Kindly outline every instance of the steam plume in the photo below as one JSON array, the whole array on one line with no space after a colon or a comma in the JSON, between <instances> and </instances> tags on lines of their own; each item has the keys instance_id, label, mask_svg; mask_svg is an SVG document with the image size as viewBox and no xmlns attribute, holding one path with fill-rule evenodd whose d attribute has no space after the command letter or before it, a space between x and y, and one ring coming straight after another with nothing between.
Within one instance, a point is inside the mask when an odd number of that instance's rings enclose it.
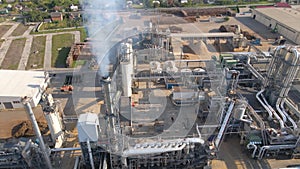
<instances>
[{"instance_id":1,"label":"steam plume","mask_svg":"<svg viewBox=\"0 0 300 169\"><path fill-rule=\"evenodd\" d=\"M91 38L92 53L96 56L96 60L98 64L99 68L99 72L100 76L108 76L108 69L110 62L110 55L106 53L113 44L110 37L112 35L111 33L116 27L119 23L119 18L117 15L117 10L121 9L121 7L117 0L82 0L80 1L84 11L83 17L84 23L85 28L86 26L88 36Z\"/></svg>"}]
</instances>

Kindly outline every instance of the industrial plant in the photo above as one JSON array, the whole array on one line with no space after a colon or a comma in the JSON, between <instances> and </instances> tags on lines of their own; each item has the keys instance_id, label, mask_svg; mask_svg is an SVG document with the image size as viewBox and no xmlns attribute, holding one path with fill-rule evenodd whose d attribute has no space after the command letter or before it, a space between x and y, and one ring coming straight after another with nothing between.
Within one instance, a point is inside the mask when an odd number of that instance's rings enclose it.
<instances>
[{"instance_id":1,"label":"industrial plant","mask_svg":"<svg viewBox=\"0 0 300 169\"><path fill-rule=\"evenodd\" d=\"M83 114L79 116L78 124L79 138L85 165L91 168L105 167L112 168L202 168L209 165L210 160L215 157L224 138L227 134L238 133L242 143L251 153L251 157L259 159L282 155L294 158L299 155L298 145L299 141L298 128L299 112L294 102L288 95L291 87L297 76L299 67L299 46L279 46L268 52L259 54L250 52L222 53L218 58L214 56L207 60L174 59L171 50L171 35L147 32L138 36L129 38L118 44L118 61L110 66L108 75L99 78L105 97L105 110L97 116L93 114ZM143 40L136 49L134 42Z\"/></svg>"},{"instance_id":2,"label":"industrial plant","mask_svg":"<svg viewBox=\"0 0 300 169\"><path fill-rule=\"evenodd\" d=\"M37 121L33 112L32 102L36 103L35 95L23 97L17 105L22 104L32 124L36 137L11 143L0 143L0 168L59 168L62 152L75 151L79 154L73 164L74 168L103 169L139 169L154 168L173 169L178 168L191 169L210 168L213 160L218 159L221 146L225 139L234 135L239 138L240 144L250 158L260 160L282 156L291 159L300 157L299 119L300 119L298 91L293 88L299 84L300 52L300 46L285 44L270 47L268 51L261 51L251 44L241 32L240 27L236 26L234 32L197 33L172 33L170 29L159 31L151 22L146 29L139 31L118 41L107 50L104 56L110 61L109 65L89 64L89 72L95 73L95 86L101 87L99 98L103 98L103 103L96 103L102 106L97 112L83 112L72 118L64 113L60 103L52 95L49 72L45 73L42 79L44 91L39 90L40 104L49 128L49 139L44 139ZM82 83L84 76L82 70L66 76L66 80L59 92L69 93L75 92L78 87L75 83ZM78 147L63 146L66 139L68 120L76 120ZM217 52L211 55L206 46L213 46L217 49L228 48L231 52ZM255 51L246 50L233 52L239 48L254 48ZM87 55L96 60L97 56ZM181 44L174 44L175 40Z\"/></svg>"}]
</instances>

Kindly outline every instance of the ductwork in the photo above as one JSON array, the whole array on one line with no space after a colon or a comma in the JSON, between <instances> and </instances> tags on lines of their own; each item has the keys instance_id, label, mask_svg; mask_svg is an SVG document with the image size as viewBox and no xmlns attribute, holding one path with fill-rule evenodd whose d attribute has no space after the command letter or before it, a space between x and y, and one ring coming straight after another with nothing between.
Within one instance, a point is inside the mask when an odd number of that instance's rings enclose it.
<instances>
[{"instance_id":1,"label":"ductwork","mask_svg":"<svg viewBox=\"0 0 300 169\"><path fill-rule=\"evenodd\" d=\"M293 127L294 131L295 130L298 128L297 125L293 119L285 112L284 108L285 98L287 97L288 93L290 90L291 84L294 79L296 76L299 69L299 53L296 49L292 48L294 49L285 49L288 50L292 50L293 55L294 53L295 58L292 59L292 66L287 73L287 75L284 81L283 86L284 86L280 93L279 97L277 100L276 104L276 108L281 115L283 119L283 120L285 123L287 119L292 123ZM279 50L283 48L284 47L280 47Z\"/></svg>"},{"instance_id":2,"label":"ductwork","mask_svg":"<svg viewBox=\"0 0 300 169\"><path fill-rule=\"evenodd\" d=\"M261 91L256 94L256 97L257 99L264 108L268 113L269 115L268 119L271 120L273 115L274 115L277 120L279 121L281 130L283 127L284 129L284 123L283 121L272 107L270 106L262 93L266 90L264 89L261 90ZM260 95L261 96L263 100L260 99Z\"/></svg>"},{"instance_id":3,"label":"ductwork","mask_svg":"<svg viewBox=\"0 0 300 169\"><path fill-rule=\"evenodd\" d=\"M285 114L288 119L292 124L293 125L293 129L296 130L298 129L298 127L294 120L287 114L289 113L286 113L283 105L285 104L286 100L287 99L283 99L283 101L281 103L281 109L284 114Z\"/></svg>"},{"instance_id":4,"label":"ductwork","mask_svg":"<svg viewBox=\"0 0 300 169\"><path fill-rule=\"evenodd\" d=\"M271 121L273 114L266 105L266 103L265 105L261 99L260 100L260 95L266 90L264 89L263 89L256 94L256 98L264 108L266 110L267 110L269 116L268 117L269 121L270 119Z\"/></svg>"},{"instance_id":5,"label":"ductwork","mask_svg":"<svg viewBox=\"0 0 300 169\"><path fill-rule=\"evenodd\" d=\"M259 73L257 71L250 63L250 57L249 55L247 61L246 65L250 71L253 75L264 83L265 82L265 78Z\"/></svg>"},{"instance_id":6,"label":"ductwork","mask_svg":"<svg viewBox=\"0 0 300 169\"><path fill-rule=\"evenodd\" d=\"M261 94L261 96L263 100L268 108L273 114L277 120L278 120L280 124L280 128L282 129L285 128L284 123L283 121L277 113L272 107L272 105L271 107L265 98L263 94Z\"/></svg>"},{"instance_id":7,"label":"ductwork","mask_svg":"<svg viewBox=\"0 0 300 169\"><path fill-rule=\"evenodd\" d=\"M257 149L257 145L253 144L254 143L250 143L248 144L247 145L247 149L253 149L254 148L252 155L252 158L255 158L255 156Z\"/></svg>"},{"instance_id":8,"label":"ductwork","mask_svg":"<svg viewBox=\"0 0 300 169\"><path fill-rule=\"evenodd\" d=\"M292 144L294 145L277 145L267 146L263 146L261 147L258 155L258 159L262 159L266 150L273 150L288 149L292 149L296 147L296 145Z\"/></svg>"}]
</instances>

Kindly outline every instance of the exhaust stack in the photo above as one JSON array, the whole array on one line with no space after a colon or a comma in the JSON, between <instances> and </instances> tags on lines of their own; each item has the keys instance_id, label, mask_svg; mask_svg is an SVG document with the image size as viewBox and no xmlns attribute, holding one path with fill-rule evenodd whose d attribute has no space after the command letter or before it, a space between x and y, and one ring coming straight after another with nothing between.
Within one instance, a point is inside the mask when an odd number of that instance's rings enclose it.
<instances>
[{"instance_id":1,"label":"exhaust stack","mask_svg":"<svg viewBox=\"0 0 300 169\"><path fill-rule=\"evenodd\" d=\"M112 100L110 90L111 92L111 79L108 75L107 77L102 77L101 81L103 86L102 90L104 90L105 96L106 111L106 115L108 120L108 123L113 134L116 134L115 123L116 125L116 117L114 113L114 111L112 105Z\"/></svg>"},{"instance_id":2,"label":"exhaust stack","mask_svg":"<svg viewBox=\"0 0 300 169\"><path fill-rule=\"evenodd\" d=\"M34 130L37 138L38 138L41 150L43 154L46 164L46 165L48 169L52 169L52 167L50 159L48 153L49 152L44 143L41 133L39 129L38 124L34 115L32 109L30 105L30 100L32 99L26 97L22 98L22 102L30 120L31 120L33 127Z\"/></svg>"}]
</instances>

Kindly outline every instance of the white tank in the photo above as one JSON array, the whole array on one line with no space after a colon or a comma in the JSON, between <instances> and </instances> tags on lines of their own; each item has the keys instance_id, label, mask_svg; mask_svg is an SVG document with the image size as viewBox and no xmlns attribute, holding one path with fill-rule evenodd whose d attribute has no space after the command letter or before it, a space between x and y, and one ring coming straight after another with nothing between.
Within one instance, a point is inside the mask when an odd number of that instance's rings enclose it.
<instances>
[{"instance_id":1,"label":"white tank","mask_svg":"<svg viewBox=\"0 0 300 169\"><path fill-rule=\"evenodd\" d=\"M192 74L192 70L187 68L186 69L182 69L179 71L183 74Z\"/></svg>"},{"instance_id":2,"label":"white tank","mask_svg":"<svg viewBox=\"0 0 300 169\"><path fill-rule=\"evenodd\" d=\"M162 70L160 62L156 61L151 61L150 63L150 67L151 73L162 73Z\"/></svg>"},{"instance_id":3,"label":"white tank","mask_svg":"<svg viewBox=\"0 0 300 169\"><path fill-rule=\"evenodd\" d=\"M166 61L164 64L164 68L166 72L171 74L174 73L178 72L178 68L176 66L174 61Z\"/></svg>"},{"instance_id":4,"label":"white tank","mask_svg":"<svg viewBox=\"0 0 300 169\"><path fill-rule=\"evenodd\" d=\"M201 68L196 68L192 71L197 74L204 73L205 73L205 70Z\"/></svg>"}]
</instances>

